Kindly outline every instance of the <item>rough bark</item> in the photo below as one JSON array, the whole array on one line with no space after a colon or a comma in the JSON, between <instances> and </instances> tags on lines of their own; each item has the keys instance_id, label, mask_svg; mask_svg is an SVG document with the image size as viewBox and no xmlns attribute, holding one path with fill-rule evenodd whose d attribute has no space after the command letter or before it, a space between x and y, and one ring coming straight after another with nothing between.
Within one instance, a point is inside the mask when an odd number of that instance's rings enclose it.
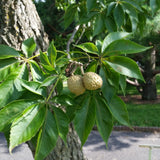
<instances>
[{"instance_id":1,"label":"rough bark","mask_svg":"<svg viewBox=\"0 0 160 160\"><path fill-rule=\"evenodd\" d=\"M145 100L152 100L157 99L157 90L156 85L155 74L152 72L155 70L156 64L156 51L155 47L151 50L150 55L150 56L148 60L146 60L145 65L144 72L145 70L144 74L144 78L146 82L146 84L145 82L142 86L142 99Z\"/></svg>"},{"instance_id":2,"label":"rough bark","mask_svg":"<svg viewBox=\"0 0 160 160\"><path fill-rule=\"evenodd\" d=\"M13 47L17 49L21 49L21 43L26 39L32 37L37 41L38 47L45 51L48 47L49 43L47 35L44 31L44 29L32 0L1 0L0 3L0 44L5 44ZM54 150L46 159L47 160L82 160L86 159L84 158L78 138L75 132L71 127L69 132L67 141L68 143L68 147L65 146L63 142L59 139L57 143L57 145ZM34 156L34 150L33 146L29 145L29 146Z\"/></svg>"},{"instance_id":3,"label":"rough bark","mask_svg":"<svg viewBox=\"0 0 160 160\"><path fill-rule=\"evenodd\" d=\"M56 147L53 151L45 160L87 160L84 156L82 150L80 149L81 147L79 139L77 135L72 126L70 126L70 130L68 135L67 138L67 145L63 144L65 143L60 139L59 139Z\"/></svg>"},{"instance_id":4,"label":"rough bark","mask_svg":"<svg viewBox=\"0 0 160 160\"><path fill-rule=\"evenodd\" d=\"M32 0L1 0L0 3L0 44L6 44L10 46L17 48L15 49L20 49L21 45L22 42L26 39L30 37L34 37L39 48L43 49L41 50L46 50L48 46L49 43L47 35L44 31L44 28L36 11L35 5L33 4Z\"/></svg>"}]
</instances>

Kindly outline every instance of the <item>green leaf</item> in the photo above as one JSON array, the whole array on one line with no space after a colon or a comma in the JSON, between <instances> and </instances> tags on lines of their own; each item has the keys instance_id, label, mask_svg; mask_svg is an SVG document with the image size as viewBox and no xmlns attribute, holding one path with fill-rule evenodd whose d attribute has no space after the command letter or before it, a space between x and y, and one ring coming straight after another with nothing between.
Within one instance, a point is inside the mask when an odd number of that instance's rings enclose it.
<instances>
[{"instance_id":1,"label":"green leaf","mask_svg":"<svg viewBox=\"0 0 160 160\"><path fill-rule=\"evenodd\" d=\"M117 40L119 40L128 36L131 35L130 33L126 32L113 32L109 34L108 34L103 41L101 50L102 54L108 46L113 42Z\"/></svg>"},{"instance_id":2,"label":"green leaf","mask_svg":"<svg viewBox=\"0 0 160 160\"><path fill-rule=\"evenodd\" d=\"M50 76L45 79L41 84L40 87L42 86L46 86L46 87L53 84L57 81L58 76L56 75L52 75L54 76Z\"/></svg>"},{"instance_id":3,"label":"green leaf","mask_svg":"<svg viewBox=\"0 0 160 160\"><path fill-rule=\"evenodd\" d=\"M115 95L112 99L110 103L108 103L108 105L109 109L112 114L121 124L125 125L130 126L129 121L127 109L126 105L119 97Z\"/></svg>"},{"instance_id":4,"label":"green leaf","mask_svg":"<svg viewBox=\"0 0 160 160\"><path fill-rule=\"evenodd\" d=\"M114 20L111 16L107 16L104 22L105 26L108 31L109 32L113 32L117 31L117 28Z\"/></svg>"},{"instance_id":5,"label":"green leaf","mask_svg":"<svg viewBox=\"0 0 160 160\"><path fill-rule=\"evenodd\" d=\"M94 44L90 42L88 42L78 45L74 45L77 47L81 49L86 52L98 55L98 50L96 46Z\"/></svg>"},{"instance_id":6,"label":"green leaf","mask_svg":"<svg viewBox=\"0 0 160 160\"><path fill-rule=\"evenodd\" d=\"M96 72L97 68L97 64L98 66L97 61L94 61L90 63L87 67L86 72Z\"/></svg>"},{"instance_id":7,"label":"green leaf","mask_svg":"<svg viewBox=\"0 0 160 160\"><path fill-rule=\"evenodd\" d=\"M24 111L22 115L15 119L13 123L12 123L10 135L10 142L9 151L12 152L13 148L19 145L20 144L25 142L29 140L36 135L36 134L42 125L45 117L46 111L46 109L44 105L40 104L35 104L29 107Z\"/></svg>"},{"instance_id":8,"label":"green leaf","mask_svg":"<svg viewBox=\"0 0 160 160\"><path fill-rule=\"evenodd\" d=\"M113 10L114 7L115 9L116 2L112 2L110 3L109 3L107 11L107 16L109 16Z\"/></svg>"},{"instance_id":9,"label":"green leaf","mask_svg":"<svg viewBox=\"0 0 160 160\"><path fill-rule=\"evenodd\" d=\"M0 127L0 131L1 131L10 123L25 109L30 106L36 103L37 103L37 101L31 100L24 100L20 99L22 100L16 100L12 102L7 105L2 109L0 111L0 120L1 124Z\"/></svg>"},{"instance_id":10,"label":"green leaf","mask_svg":"<svg viewBox=\"0 0 160 160\"><path fill-rule=\"evenodd\" d=\"M124 14L124 12L121 6L122 5L117 5L114 9L113 13L114 19L118 28L122 28L121 27L124 23L124 17L125 19Z\"/></svg>"},{"instance_id":11,"label":"green leaf","mask_svg":"<svg viewBox=\"0 0 160 160\"><path fill-rule=\"evenodd\" d=\"M102 31L104 27L104 21L103 23L104 20L103 15L99 14L96 18L94 25L93 36L95 36L102 32Z\"/></svg>"},{"instance_id":12,"label":"green leaf","mask_svg":"<svg viewBox=\"0 0 160 160\"><path fill-rule=\"evenodd\" d=\"M133 6L133 7L141 12L143 12L143 10L142 10L140 5L139 4L136 0L122 0L124 1Z\"/></svg>"},{"instance_id":13,"label":"green leaf","mask_svg":"<svg viewBox=\"0 0 160 160\"><path fill-rule=\"evenodd\" d=\"M117 40L113 42L104 50L103 55L106 56L116 55L125 54L130 54L142 52L147 50L153 47L145 47L129 40L121 39L119 40Z\"/></svg>"},{"instance_id":14,"label":"green leaf","mask_svg":"<svg viewBox=\"0 0 160 160\"><path fill-rule=\"evenodd\" d=\"M13 68L17 67L18 62L17 64L18 60L13 58L7 58L9 59L5 59L1 60L0 58L0 82L3 80L5 80L7 76L11 73L12 69Z\"/></svg>"},{"instance_id":15,"label":"green leaf","mask_svg":"<svg viewBox=\"0 0 160 160\"><path fill-rule=\"evenodd\" d=\"M63 94L63 95L54 96L52 99L53 103L61 104L61 105L66 107L67 106L72 106L76 104L73 98L68 95Z\"/></svg>"},{"instance_id":16,"label":"green leaf","mask_svg":"<svg viewBox=\"0 0 160 160\"><path fill-rule=\"evenodd\" d=\"M64 16L65 28L66 30L68 28L70 24L74 21L75 16L77 12L77 5L76 4L73 4L69 5L69 6L66 11Z\"/></svg>"},{"instance_id":17,"label":"green leaf","mask_svg":"<svg viewBox=\"0 0 160 160\"><path fill-rule=\"evenodd\" d=\"M39 133L37 141L37 144L35 156L35 160L44 160L45 157L52 151L56 144L58 137L58 132L56 124L56 121L52 113L48 110L47 112L43 126Z\"/></svg>"},{"instance_id":18,"label":"green leaf","mask_svg":"<svg viewBox=\"0 0 160 160\"><path fill-rule=\"evenodd\" d=\"M107 80L107 76L106 69L102 67L101 66L100 72L100 76L101 76L103 80L103 84L101 88L102 90L103 95L105 98L105 100L106 98L108 102L110 102L112 98L115 94L116 93L116 89L113 85L112 87Z\"/></svg>"},{"instance_id":19,"label":"green leaf","mask_svg":"<svg viewBox=\"0 0 160 160\"><path fill-rule=\"evenodd\" d=\"M96 43L96 47L97 47L99 52L101 52L102 42L103 41L97 40L96 39L95 45Z\"/></svg>"},{"instance_id":20,"label":"green leaf","mask_svg":"<svg viewBox=\"0 0 160 160\"><path fill-rule=\"evenodd\" d=\"M70 123L73 119L75 115L75 112L77 108L76 103L74 99L68 95L62 94L64 95L59 95L52 98L52 102L65 107L66 113L67 117L68 115L69 121Z\"/></svg>"},{"instance_id":21,"label":"green leaf","mask_svg":"<svg viewBox=\"0 0 160 160\"><path fill-rule=\"evenodd\" d=\"M67 141L66 137L67 138L69 124L69 120L66 114L59 108L53 106L52 108L54 112L54 115L58 130L59 137L60 136L63 140L64 142L68 142Z\"/></svg>"},{"instance_id":22,"label":"green leaf","mask_svg":"<svg viewBox=\"0 0 160 160\"><path fill-rule=\"evenodd\" d=\"M33 38L28 38L28 39L22 42L22 50L27 58L32 56L33 53L36 49L36 44Z\"/></svg>"},{"instance_id":23,"label":"green leaf","mask_svg":"<svg viewBox=\"0 0 160 160\"><path fill-rule=\"evenodd\" d=\"M40 60L42 64L47 65L51 65L49 60L47 54L41 51L40 52Z\"/></svg>"},{"instance_id":24,"label":"green leaf","mask_svg":"<svg viewBox=\"0 0 160 160\"><path fill-rule=\"evenodd\" d=\"M124 75L120 75L120 79L119 83L123 93L125 96L126 83L126 77Z\"/></svg>"},{"instance_id":25,"label":"green leaf","mask_svg":"<svg viewBox=\"0 0 160 160\"><path fill-rule=\"evenodd\" d=\"M24 63L22 66L18 67L16 71L8 76L7 79L0 84L0 108L1 108L8 103L14 100L15 100L21 96L24 90L21 86L19 78L24 78L24 77L26 66Z\"/></svg>"},{"instance_id":26,"label":"green leaf","mask_svg":"<svg viewBox=\"0 0 160 160\"><path fill-rule=\"evenodd\" d=\"M4 59L14 57L20 57L19 52L12 48L6 45L2 45L1 43L0 48L0 59Z\"/></svg>"},{"instance_id":27,"label":"green leaf","mask_svg":"<svg viewBox=\"0 0 160 160\"><path fill-rule=\"evenodd\" d=\"M157 4L157 0L150 0L150 6L152 10L152 13L156 13L156 12L159 8Z\"/></svg>"},{"instance_id":28,"label":"green leaf","mask_svg":"<svg viewBox=\"0 0 160 160\"><path fill-rule=\"evenodd\" d=\"M62 95L63 87L63 80L60 78L58 81L57 85L56 86L56 90L60 96L61 93Z\"/></svg>"},{"instance_id":29,"label":"green leaf","mask_svg":"<svg viewBox=\"0 0 160 160\"><path fill-rule=\"evenodd\" d=\"M130 19L132 27L132 31L135 31L137 29L138 19L138 15L136 9L131 5L127 3L123 3L123 7L125 11L128 15Z\"/></svg>"},{"instance_id":30,"label":"green leaf","mask_svg":"<svg viewBox=\"0 0 160 160\"><path fill-rule=\"evenodd\" d=\"M106 144L107 145L109 137L111 133L113 127L113 123L112 116L103 98L99 95L97 95L93 100L96 105L96 123L101 136Z\"/></svg>"},{"instance_id":31,"label":"green leaf","mask_svg":"<svg viewBox=\"0 0 160 160\"><path fill-rule=\"evenodd\" d=\"M81 103L81 108L78 110L77 110L74 120L75 131L76 130L79 137L81 141L81 145L83 146L87 139L95 123L95 104L93 98L88 96L89 95L86 95Z\"/></svg>"},{"instance_id":32,"label":"green leaf","mask_svg":"<svg viewBox=\"0 0 160 160\"><path fill-rule=\"evenodd\" d=\"M47 50L49 60L51 65L54 66L55 66L56 56L57 58L57 53L56 49L54 45L54 42L52 41L49 46L48 51Z\"/></svg>"},{"instance_id":33,"label":"green leaf","mask_svg":"<svg viewBox=\"0 0 160 160\"><path fill-rule=\"evenodd\" d=\"M109 84L116 88L118 91L119 87L119 80L120 74L118 73L112 68L104 61L103 62L103 66L102 64L103 69L105 72L106 79L108 80Z\"/></svg>"},{"instance_id":34,"label":"green leaf","mask_svg":"<svg viewBox=\"0 0 160 160\"><path fill-rule=\"evenodd\" d=\"M41 88L43 87L40 88L41 83L32 81L21 80L21 85L28 90L36 94L46 97L47 96L47 92L46 88Z\"/></svg>"},{"instance_id":35,"label":"green leaf","mask_svg":"<svg viewBox=\"0 0 160 160\"><path fill-rule=\"evenodd\" d=\"M87 7L87 11L89 12L97 5L96 0L87 0L87 5L86 3Z\"/></svg>"},{"instance_id":36,"label":"green leaf","mask_svg":"<svg viewBox=\"0 0 160 160\"><path fill-rule=\"evenodd\" d=\"M108 60L106 62L117 72L123 75L134 78L139 79L143 81L144 81L144 79L142 75L136 62L131 59L127 57L121 56L112 56L106 59Z\"/></svg>"},{"instance_id":37,"label":"green leaf","mask_svg":"<svg viewBox=\"0 0 160 160\"><path fill-rule=\"evenodd\" d=\"M41 68L40 67L35 61L31 60L29 62L31 71L31 75L33 79L33 81L42 82L45 78L44 73L43 73Z\"/></svg>"}]
</instances>

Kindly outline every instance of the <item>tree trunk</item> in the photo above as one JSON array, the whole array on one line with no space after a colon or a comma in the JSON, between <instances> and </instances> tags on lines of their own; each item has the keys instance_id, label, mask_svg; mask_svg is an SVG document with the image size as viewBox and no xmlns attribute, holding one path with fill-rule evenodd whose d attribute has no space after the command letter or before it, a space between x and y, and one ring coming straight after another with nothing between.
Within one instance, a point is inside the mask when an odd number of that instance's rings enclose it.
<instances>
[{"instance_id":1,"label":"tree trunk","mask_svg":"<svg viewBox=\"0 0 160 160\"><path fill-rule=\"evenodd\" d=\"M157 91L156 84L155 75L153 73L154 69L155 71L156 63L156 51L155 46L151 51L150 53L150 57L145 62L144 74L144 78L146 82L146 83L142 85L142 99L145 100L153 100L157 99Z\"/></svg>"},{"instance_id":2,"label":"tree trunk","mask_svg":"<svg viewBox=\"0 0 160 160\"><path fill-rule=\"evenodd\" d=\"M44 29L32 0L1 0L0 3L0 44L5 44L13 47L19 50L21 47L21 43L26 39L32 37L35 39L38 46L37 47L45 51L48 47L49 43L47 35L44 31ZM65 146L63 142L59 139L57 143L57 145L54 150L46 159L47 160L82 160L86 159L84 158L78 138L75 132L71 127L69 132L67 141L69 146ZM34 156L34 149L30 144L29 146Z\"/></svg>"}]
</instances>

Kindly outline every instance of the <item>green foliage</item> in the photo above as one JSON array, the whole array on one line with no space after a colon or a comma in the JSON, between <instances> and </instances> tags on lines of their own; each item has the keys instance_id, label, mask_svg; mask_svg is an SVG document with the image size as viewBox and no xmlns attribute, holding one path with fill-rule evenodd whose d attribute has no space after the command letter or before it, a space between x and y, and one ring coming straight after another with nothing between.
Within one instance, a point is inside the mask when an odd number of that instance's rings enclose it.
<instances>
[{"instance_id":1,"label":"green foliage","mask_svg":"<svg viewBox=\"0 0 160 160\"><path fill-rule=\"evenodd\" d=\"M69 129L69 124L73 122L76 130L80 138L82 146L84 145L96 121L96 123L99 131L107 146L108 139L113 127L113 119L117 120L122 124L130 126L128 119L128 114L125 103L117 96L117 92L120 86L124 92L125 88L125 78L128 77L144 80L138 68L137 64L132 60L124 55L125 54L139 52L149 49L147 47L141 46L124 38L130 34L123 32L115 32L106 36L103 41L96 41L96 44L89 42L74 46L83 52L77 51L79 62L84 63L84 60L80 58L82 54L84 59L90 59L89 64L86 70L96 72L101 75L103 82L102 88L94 91L87 91L83 94L77 97L67 90L65 85L67 77L64 75L69 65L78 58L71 53L71 60L67 59L67 54L57 50L52 41L47 51L45 52L40 51L38 55L33 55L36 45L32 38L25 40L22 45L22 51L17 51L7 46L2 45L3 51L10 51L9 55L5 57L0 65L1 78L0 89L0 120L1 122L0 131L6 133L9 144L10 153L18 145L27 141L31 140L35 147L35 160L43 160L51 151L54 148L59 137L66 143L66 140ZM126 42L128 46L123 45L118 48L116 44L122 44ZM40 57L40 61L37 62L34 58ZM129 52L127 48L131 48ZM22 53L20 55L14 53ZM76 72L79 73L78 69Z\"/></svg>"}]
</instances>

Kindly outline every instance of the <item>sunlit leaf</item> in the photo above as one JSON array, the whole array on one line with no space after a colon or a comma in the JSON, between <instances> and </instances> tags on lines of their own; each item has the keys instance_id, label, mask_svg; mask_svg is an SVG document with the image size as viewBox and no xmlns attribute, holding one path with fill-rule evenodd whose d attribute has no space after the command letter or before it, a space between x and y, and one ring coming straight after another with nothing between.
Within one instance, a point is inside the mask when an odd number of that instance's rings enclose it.
<instances>
[{"instance_id":1,"label":"sunlit leaf","mask_svg":"<svg viewBox=\"0 0 160 160\"><path fill-rule=\"evenodd\" d=\"M48 110L46 115L44 123L41 130L40 130L37 141L37 144L35 156L35 160L44 160L45 157L52 151L56 144L58 137L58 130L56 125L56 121L52 113Z\"/></svg>"},{"instance_id":2,"label":"sunlit leaf","mask_svg":"<svg viewBox=\"0 0 160 160\"><path fill-rule=\"evenodd\" d=\"M94 44L90 42L88 42L78 45L74 45L77 47L81 49L86 52L98 55L98 50L96 46Z\"/></svg>"},{"instance_id":3,"label":"sunlit leaf","mask_svg":"<svg viewBox=\"0 0 160 160\"><path fill-rule=\"evenodd\" d=\"M106 144L107 145L109 137L111 133L113 127L113 123L112 116L109 110L108 109L106 104L102 97L100 95L96 95L98 96L95 96L94 100L93 100L96 105L96 123L101 136Z\"/></svg>"},{"instance_id":4,"label":"sunlit leaf","mask_svg":"<svg viewBox=\"0 0 160 160\"><path fill-rule=\"evenodd\" d=\"M119 40L117 40L113 42L107 47L105 48L103 56L119 55L124 54L130 54L142 52L147 50L153 47L146 47L141 45L129 40L121 39Z\"/></svg>"},{"instance_id":5,"label":"sunlit leaf","mask_svg":"<svg viewBox=\"0 0 160 160\"><path fill-rule=\"evenodd\" d=\"M108 103L109 109L112 114L115 118L116 119L122 124L125 125L130 126L129 121L127 109L126 105L119 97L115 95L112 99L110 103Z\"/></svg>"},{"instance_id":6,"label":"sunlit leaf","mask_svg":"<svg viewBox=\"0 0 160 160\"><path fill-rule=\"evenodd\" d=\"M95 104L92 97L90 97L86 95L82 102L81 103L81 108L78 110L77 111L75 116L74 121L75 130L77 131L78 135L79 136L81 141L81 145L83 146L87 139L89 134L91 131L95 123Z\"/></svg>"},{"instance_id":7,"label":"sunlit leaf","mask_svg":"<svg viewBox=\"0 0 160 160\"><path fill-rule=\"evenodd\" d=\"M25 100L21 99L23 100L16 100L12 102L7 105L2 109L0 111L0 120L1 124L0 127L0 131L2 131L5 127L7 125L12 122L12 120L16 118L23 110L32 105L36 103L37 103L37 101L31 100Z\"/></svg>"},{"instance_id":8,"label":"sunlit leaf","mask_svg":"<svg viewBox=\"0 0 160 160\"><path fill-rule=\"evenodd\" d=\"M0 59L2 59L14 57L20 57L19 52L12 48L6 45L2 45L1 43L0 48Z\"/></svg>"},{"instance_id":9,"label":"sunlit leaf","mask_svg":"<svg viewBox=\"0 0 160 160\"><path fill-rule=\"evenodd\" d=\"M112 56L106 59L108 60L106 61L114 70L123 75L134 78L139 79L143 81L144 81L144 79L141 72L140 71L138 66L136 62L131 59L127 57L121 56Z\"/></svg>"},{"instance_id":10,"label":"sunlit leaf","mask_svg":"<svg viewBox=\"0 0 160 160\"><path fill-rule=\"evenodd\" d=\"M12 124L11 128L10 137L10 142L9 151L12 152L13 148L19 145L20 144L25 142L29 140L36 135L36 134L42 125L45 117L46 108L41 104L35 104L27 108L19 118L16 118Z\"/></svg>"},{"instance_id":11,"label":"sunlit leaf","mask_svg":"<svg viewBox=\"0 0 160 160\"><path fill-rule=\"evenodd\" d=\"M52 107L52 108L54 112L54 116L58 130L59 137L60 136L63 140L65 143L67 139L66 139L67 137L69 124L69 120L66 114L61 109L56 107Z\"/></svg>"},{"instance_id":12,"label":"sunlit leaf","mask_svg":"<svg viewBox=\"0 0 160 160\"><path fill-rule=\"evenodd\" d=\"M103 41L101 51L103 53L107 47L108 46L113 42L120 39L124 38L132 34L128 33L129 32L111 32L113 33L108 34Z\"/></svg>"},{"instance_id":13,"label":"sunlit leaf","mask_svg":"<svg viewBox=\"0 0 160 160\"><path fill-rule=\"evenodd\" d=\"M22 42L22 50L26 56L27 58L32 56L33 53L36 49L36 44L33 38L28 38L28 39Z\"/></svg>"}]
</instances>

